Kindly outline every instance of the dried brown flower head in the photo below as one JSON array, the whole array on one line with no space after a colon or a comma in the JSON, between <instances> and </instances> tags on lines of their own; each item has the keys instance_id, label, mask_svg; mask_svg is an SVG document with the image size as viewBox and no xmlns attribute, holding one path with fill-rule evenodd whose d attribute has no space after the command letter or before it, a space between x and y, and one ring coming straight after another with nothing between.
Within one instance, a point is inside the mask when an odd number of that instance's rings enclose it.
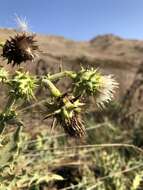
<instances>
[{"instance_id":1,"label":"dried brown flower head","mask_svg":"<svg viewBox=\"0 0 143 190\"><path fill-rule=\"evenodd\" d=\"M64 129L65 133L66 133L71 137L77 137L81 138L85 136L85 129L84 124L79 115L80 114L75 113L74 112L72 117L68 119L63 119L61 116L59 119L59 116L57 117L59 122L60 122L61 125Z\"/></svg>"},{"instance_id":2,"label":"dried brown flower head","mask_svg":"<svg viewBox=\"0 0 143 190\"><path fill-rule=\"evenodd\" d=\"M19 65L23 62L29 61L33 61L35 56L34 51L39 48L38 47L35 43L36 41L34 39L35 35L29 35L26 33L20 33L22 34L18 34L15 36L10 38L10 40L7 40L3 47L3 52L2 56L8 60L8 64L12 64L13 66L17 64L18 65Z\"/></svg>"},{"instance_id":3,"label":"dried brown flower head","mask_svg":"<svg viewBox=\"0 0 143 190\"><path fill-rule=\"evenodd\" d=\"M48 105L49 110L49 114L44 118L46 119L52 116L55 118L56 118L57 122L61 124L61 125L64 129L65 133L66 133L71 137L80 137L80 138L85 136L85 128L80 116L81 106L84 104L79 102L79 97L75 97L65 94L62 96L57 98L52 104Z\"/></svg>"}]
</instances>

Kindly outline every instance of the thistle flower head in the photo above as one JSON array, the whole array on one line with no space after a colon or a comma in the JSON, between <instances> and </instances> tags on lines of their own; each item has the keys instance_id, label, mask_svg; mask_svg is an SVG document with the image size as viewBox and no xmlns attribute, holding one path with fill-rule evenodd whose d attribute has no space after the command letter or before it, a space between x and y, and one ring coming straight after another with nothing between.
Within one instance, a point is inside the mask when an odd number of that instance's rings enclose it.
<instances>
[{"instance_id":1,"label":"thistle flower head","mask_svg":"<svg viewBox=\"0 0 143 190\"><path fill-rule=\"evenodd\" d=\"M75 89L75 93L77 94L81 94L86 93L88 95L96 95L97 89L100 87L101 75L97 70L93 69L93 68L89 70L90 69L83 69L83 67L81 71L77 73L76 77L74 79Z\"/></svg>"},{"instance_id":2,"label":"thistle flower head","mask_svg":"<svg viewBox=\"0 0 143 190\"><path fill-rule=\"evenodd\" d=\"M35 36L36 35L29 35L25 33L21 33L23 34L18 34L15 36L10 38L10 40L7 40L3 46L3 51L2 56L8 60L8 64L12 64L13 66L17 64L18 65L19 65L23 62L29 61L33 61L35 56L35 55L34 51L38 49L38 47L35 43L36 41L34 40Z\"/></svg>"},{"instance_id":3,"label":"thistle flower head","mask_svg":"<svg viewBox=\"0 0 143 190\"><path fill-rule=\"evenodd\" d=\"M80 103L79 99L72 96L70 96L66 94L58 98L50 105L48 105L49 110L49 114L45 117L45 119L52 116L56 118L57 120L61 125L64 129L67 134L72 137L83 137L85 134L85 129L82 121L79 114L81 110L81 106L83 106L83 103Z\"/></svg>"},{"instance_id":4,"label":"thistle flower head","mask_svg":"<svg viewBox=\"0 0 143 190\"><path fill-rule=\"evenodd\" d=\"M29 100L35 97L33 92L37 85L36 84L36 79L33 77L27 72L16 71L16 73L13 77L9 82L9 84L11 88L11 89L10 93L14 95L17 99L20 98L24 98L28 100Z\"/></svg>"},{"instance_id":5,"label":"thistle flower head","mask_svg":"<svg viewBox=\"0 0 143 190\"><path fill-rule=\"evenodd\" d=\"M85 69L81 68L83 69L78 73L74 79L75 87L75 94L86 94L90 96L94 96L96 98L96 102L99 107L99 105L103 107L104 107L104 104L109 102L113 97L114 91L118 86L118 84L112 76L110 75L105 76L100 74L97 70L93 69L93 68L89 70L90 69Z\"/></svg>"},{"instance_id":6,"label":"thistle flower head","mask_svg":"<svg viewBox=\"0 0 143 190\"><path fill-rule=\"evenodd\" d=\"M63 119L59 118L59 121L60 123L64 129L65 133L66 133L71 137L77 137L81 138L85 136L85 129L84 124L80 117L77 113L74 112L72 116L68 119Z\"/></svg>"},{"instance_id":7,"label":"thistle flower head","mask_svg":"<svg viewBox=\"0 0 143 190\"><path fill-rule=\"evenodd\" d=\"M115 80L112 75L103 75L105 76L101 76L100 85L100 86L97 91L96 100L97 105L101 107L105 107L105 103L107 103L113 99L114 95L115 89L118 88L118 84Z\"/></svg>"}]
</instances>

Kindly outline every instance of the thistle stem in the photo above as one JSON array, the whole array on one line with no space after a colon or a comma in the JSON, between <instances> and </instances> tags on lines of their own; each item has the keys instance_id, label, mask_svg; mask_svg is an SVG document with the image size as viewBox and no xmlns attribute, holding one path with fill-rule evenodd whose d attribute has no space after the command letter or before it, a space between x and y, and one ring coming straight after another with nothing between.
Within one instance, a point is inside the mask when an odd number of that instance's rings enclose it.
<instances>
[{"instance_id":1,"label":"thistle stem","mask_svg":"<svg viewBox=\"0 0 143 190\"><path fill-rule=\"evenodd\" d=\"M64 72L60 72L52 75L47 76L47 78L42 79L42 83L47 86L48 86L49 89L51 93L54 97L57 97L61 96L61 93L52 82L53 81L66 77L75 78L76 74L74 71L62 71Z\"/></svg>"},{"instance_id":2,"label":"thistle stem","mask_svg":"<svg viewBox=\"0 0 143 190\"><path fill-rule=\"evenodd\" d=\"M62 72L61 72L48 76L48 78L50 81L54 81L60 79L64 77L68 77L73 78L77 75L76 74L74 71L64 71Z\"/></svg>"},{"instance_id":3,"label":"thistle stem","mask_svg":"<svg viewBox=\"0 0 143 190\"><path fill-rule=\"evenodd\" d=\"M12 96L10 96L6 105L4 109L3 113L6 113L10 111L15 102L15 98L12 94Z\"/></svg>"},{"instance_id":4,"label":"thistle stem","mask_svg":"<svg viewBox=\"0 0 143 190\"><path fill-rule=\"evenodd\" d=\"M62 95L61 94L60 92L56 87L49 79L46 78L41 81L45 84L44 85L48 86L49 89L51 93L54 97L58 97Z\"/></svg>"}]
</instances>

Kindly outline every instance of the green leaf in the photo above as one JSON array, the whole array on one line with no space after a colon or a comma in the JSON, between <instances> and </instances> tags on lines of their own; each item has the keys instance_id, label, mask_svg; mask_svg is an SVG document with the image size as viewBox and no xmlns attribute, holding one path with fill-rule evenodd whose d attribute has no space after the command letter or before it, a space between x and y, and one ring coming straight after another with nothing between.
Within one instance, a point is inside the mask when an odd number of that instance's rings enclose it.
<instances>
[{"instance_id":1,"label":"green leaf","mask_svg":"<svg viewBox=\"0 0 143 190\"><path fill-rule=\"evenodd\" d=\"M36 173L33 175L27 175L23 176L20 180L18 180L17 184L19 188L26 188L26 187L30 188L37 187L42 183L44 182L47 183L51 181L58 180L63 180L63 177L59 175L51 173L48 174L44 176L39 175L41 174Z\"/></svg>"},{"instance_id":2,"label":"green leaf","mask_svg":"<svg viewBox=\"0 0 143 190\"><path fill-rule=\"evenodd\" d=\"M18 126L16 130L13 134L10 135L9 139L6 144L1 143L4 145L1 147L0 148L0 169L1 169L7 166L10 166L10 162L11 164L14 160L14 159L17 155L19 151L17 150L19 150L20 134L22 126Z\"/></svg>"},{"instance_id":3,"label":"green leaf","mask_svg":"<svg viewBox=\"0 0 143 190\"><path fill-rule=\"evenodd\" d=\"M133 182L131 190L137 190L138 189L143 178L143 173L139 173L141 174L137 174L134 179Z\"/></svg>"},{"instance_id":4,"label":"green leaf","mask_svg":"<svg viewBox=\"0 0 143 190\"><path fill-rule=\"evenodd\" d=\"M48 182L56 180L63 180L63 177L59 175L51 173L48 174L48 175L40 177L36 179L34 180L36 180L35 185L38 185L44 182L48 183Z\"/></svg>"}]
</instances>

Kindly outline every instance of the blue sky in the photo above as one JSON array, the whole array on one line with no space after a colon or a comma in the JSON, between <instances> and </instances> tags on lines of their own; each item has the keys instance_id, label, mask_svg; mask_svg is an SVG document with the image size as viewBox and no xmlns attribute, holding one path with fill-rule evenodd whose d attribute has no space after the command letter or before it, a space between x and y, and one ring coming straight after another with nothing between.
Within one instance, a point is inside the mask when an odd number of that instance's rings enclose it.
<instances>
[{"instance_id":1,"label":"blue sky","mask_svg":"<svg viewBox=\"0 0 143 190\"><path fill-rule=\"evenodd\" d=\"M14 16L15 12L18 15L24 17L25 15L32 29L32 31L51 35L59 35L68 38L76 40L88 40L98 35L110 33L126 38L143 39L143 0L0 0L0 27L15 27Z\"/></svg>"}]
</instances>

